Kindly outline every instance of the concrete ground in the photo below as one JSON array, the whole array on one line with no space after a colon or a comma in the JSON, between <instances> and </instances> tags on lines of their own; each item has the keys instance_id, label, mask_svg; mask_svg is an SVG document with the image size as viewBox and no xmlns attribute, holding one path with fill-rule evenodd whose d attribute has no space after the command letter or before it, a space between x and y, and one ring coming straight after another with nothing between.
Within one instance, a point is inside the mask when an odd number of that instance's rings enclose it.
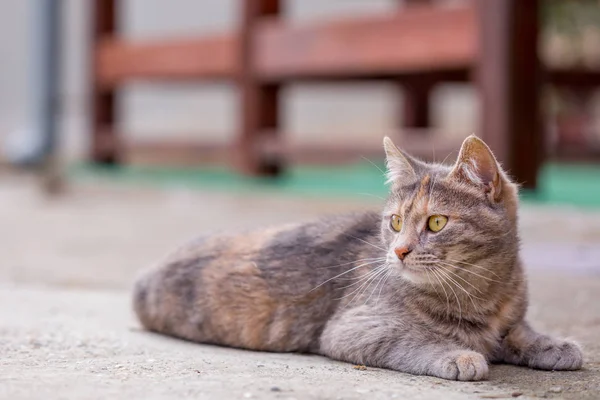
<instances>
[{"instance_id":1,"label":"concrete ground","mask_svg":"<svg viewBox=\"0 0 600 400\"><path fill-rule=\"evenodd\" d=\"M42 198L30 183L0 177L0 242L2 251L0 265L0 399L204 398L209 399L386 399L539 398L600 399L600 212L556 207L526 206L522 212L523 256L529 268L531 292L530 318L539 330L574 338L584 345L586 362L583 370L574 372L544 372L509 366L493 366L489 382L459 383L371 368L357 370L351 365L307 355L258 353L193 344L140 331L130 311L128 290L136 274L175 246L201 232L219 229L229 230L309 218L324 213L377 206L370 197L360 202L319 199L298 199L262 194L245 195L190 192L179 189L166 191L118 188L100 184L81 184L70 188L65 197L52 200Z\"/></svg>"}]
</instances>

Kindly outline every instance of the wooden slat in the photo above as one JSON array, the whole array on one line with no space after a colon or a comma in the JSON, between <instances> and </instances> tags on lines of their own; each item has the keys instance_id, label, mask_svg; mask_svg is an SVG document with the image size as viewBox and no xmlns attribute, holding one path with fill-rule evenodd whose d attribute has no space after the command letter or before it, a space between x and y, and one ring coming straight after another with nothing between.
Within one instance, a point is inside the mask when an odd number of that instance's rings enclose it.
<instances>
[{"instance_id":1,"label":"wooden slat","mask_svg":"<svg viewBox=\"0 0 600 400\"><path fill-rule=\"evenodd\" d=\"M586 88L600 87L600 70L578 69L554 69L546 72L546 79L549 83L560 86L577 87L588 87Z\"/></svg>"},{"instance_id":2,"label":"wooden slat","mask_svg":"<svg viewBox=\"0 0 600 400\"><path fill-rule=\"evenodd\" d=\"M128 42L123 39L110 38L101 42L97 50L97 63L98 79L104 86L115 86L134 79L147 80L183 80L190 79L217 80L234 78L237 64L236 43L232 35L207 36L199 39L180 39L146 42Z\"/></svg>"},{"instance_id":3,"label":"wooden slat","mask_svg":"<svg viewBox=\"0 0 600 400\"><path fill-rule=\"evenodd\" d=\"M341 21L294 27L285 22L267 18L257 22L255 66L258 76L264 80L332 78L373 78L400 75L413 72L434 71L462 71L470 67L476 51L476 27L473 8L411 7L391 16L373 16ZM218 35L199 39L180 39L146 42L128 42L123 39L110 38L100 42L97 51L98 81L107 86L113 86L132 79L158 80L197 79L226 79L235 77L239 45L234 35Z\"/></svg>"},{"instance_id":4,"label":"wooden slat","mask_svg":"<svg viewBox=\"0 0 600 400\"><path fill-rule=\"evenodd\" d=\"M98 53L95 49L100 42L115 37L118 32L117 16L118 8L115 0L94 0L92 4L93 14L93 26L91 38L92 62L92 67L88 76L91 95L91 158L94 162L104 164L115 164L119 162L122 155L122 150L119 145L119 140L112 128L117 122L115 94L113 88L104 87L100 77Z\"/></svg>"},{"instance_id":5,"label":"wooden slat","mask_svg":"<svg viewBox=\"0 0 600 400\"><path fill-rule=\"evenodd\" d=\"M430 107L431 93L434 86L438 82L428 79L428 76L417 76L412 79L405 80L404 84L400 81L401 86L404 90L403 109L403 121L405 127L422 128L430 127Z\"/></svg>"},{"instance_id":6,"label":"wooden slat","mask_svg":"<svg viewBox=\"0 0 600 400\"><path fill-rule=\"evenodd\" d=\"M263 142L259 151L267 157L281 158L298 162L306 162L326 164L342 161L364 161L364 158L375 159L384 158L383 147L381 141L382 137L378 135L378 138L367 143L346 143L338 141L334 143L305 144L291 143L284 140L275 140ZM395 143L401 143L404 150L423 160L432 161L439 161L445 159L447 155L453 153L457 155L461 142L445 137L441 132L430 129L403 129L401 133L392 136ZM448 162L452 162L455 157L447 157ZM280 135L285 138L291 135Z\"/></svg>"},{"instance_id":7,"label":"wooden slat","mask_svg":"<svg viewBox=\"0 0 600 400\"><path fill-rule=\"evenodd\" d=\"M481 120L480 134L509 173L523 186L532 189L536 187L539 168L543 160L545 146L541 122L539 99L540 67L537 55L539 0L530 0L526 2L515 0L479 0L479 6L481 30L479 60L477 74L481 99Z\"/></svg>"},{"instance_id":8,"label":"wooden slat","mask_svg":"<svg viewBox=\"0 0 600 400\"><path fill-rule=\"evenodd\" d=\"M281 10L280 0L245 0L242 6L242 12L243 16L239 30L240 41L239 41L240 67L238 81L241 94L240 99L241 116L240 121L240 133L237 140L236 167L243 173L253 175L278 175L281 169L281 163L278 159L261 157L256 151L259 144L270 136L276 136L279 123L280 85L274 84L264 84L258 77L256 67L257 47L258 43L255 39L255 29L262 19L266 17L277 17Z\"/></svg>"},{"instance_id":9,"label":"wooden slat","mask_svg":"<svg viewBox=\"0 0 600 400\"><path fill-rule=\"evenodd\" d=\"M127 156L124 161L129 164L141 164L180 166L207 165L212 164L230 165L236 152L233 144L197 140L141 139L131 139L123 144ZM282 159L294 163L310 163L328 165L351 162L364 161L364 157L374 160L382 159L384 155L380 138L364 143L307 144L303 143L292 143L284 138L299 135L291 135L286 132L266 135L267 140L261 141L256 150L257 154L266 159ZM393 136L395 141L402 144L403 149L424 160L433 160L434 155L438 162L451 154L447 159L448 164L453 162L460 146L460 142L446 137L442 131L430 129L404 129ZM186 136L207 137L215 137L215 134L189 134ZM168 138L170 134L166 133L162 137Z\"/></svg>"},{"instance_id":10,"label":"wooden slat","mask_svg":"<svg viewBox=\"0 0 600 400\"><path fill-rule=\"evenodd\" d=\"M230 165L232 160L232 147L228 144L205 141L185 141L179 140L175 141L166 139L142 140L129 140L126 145L127 153L127 163L135 165L148 165L186 167L204 165Z\"/></svg>"},{"instance_id":11,"label":"wooden slat","mask_svg":"<svg viewBox=\"0 0 600 400\"><path fill-rule=\"evenodd\" d=\"M400 12L384 16L372 16L333 22L301 26L290 26L288 22L264 19L259 26L256 34L257 46L257 70L263 80L270 80L324 78L393 76L404 73L441 70L459 70L469 68L475 60L477 49L476 15L473 7L448 8L438 7L415 7L406 8Z\"/></svg>"}]
</instances>

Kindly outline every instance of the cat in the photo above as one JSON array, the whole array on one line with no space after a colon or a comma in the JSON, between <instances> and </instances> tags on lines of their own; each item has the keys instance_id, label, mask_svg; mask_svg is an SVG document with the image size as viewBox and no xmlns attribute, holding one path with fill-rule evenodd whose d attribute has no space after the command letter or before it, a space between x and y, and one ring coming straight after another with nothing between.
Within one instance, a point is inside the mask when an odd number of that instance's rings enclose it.
<instances>
[{"instance_id":1,"label":"cat","mask_svg":"<svg viewBox=\"0 0 600 400\"><path fill-rule=\"evenodd\" d=\"M526 278L519 258L518 213L518 188L503 170L486 144L474 135L464 140L455 165L427 164L398 149L388 137L384 141L390 194L381 213L365 212L329 217L310 222L222 236L201 238L175 252L156 268L143 274L136 282L133 299L135 312L145 329L193 341L260 351L315 353L347 362L448 379L466 381L487 379L489 375L488 363L506 363L546 370L575 370L582 367L582 352L577 343L537 333L524 319L528 302Z\"/></svg>"}]
</instances>

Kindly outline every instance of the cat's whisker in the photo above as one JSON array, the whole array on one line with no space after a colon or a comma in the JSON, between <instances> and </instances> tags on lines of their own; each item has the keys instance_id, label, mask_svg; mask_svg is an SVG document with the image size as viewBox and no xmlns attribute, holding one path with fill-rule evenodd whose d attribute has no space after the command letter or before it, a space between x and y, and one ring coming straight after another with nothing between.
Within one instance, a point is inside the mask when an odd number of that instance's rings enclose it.
<instances>
[{"instance_id":1,"label":"cat's whisker","mask_svg":"<svg viewBox=\"0 0 600 400\"><path fill-rule=\"evenodd\" d=\"M439 174L435 176L431 187L430 193L432 194L434 190L436 184L439 177ZM448 158L452 153L449 153L444 159L441 164L443 165L447 160Z\"/></svg>"},{"instance_id":2,"label":"cat's whisker","mask_svg":"<svg viewBox=\"0 0 600 400\"><path fill-rule=\"evenodd\" d=\"M379 266L372 270L358 277L352 278L349 279L356 280L358 281L348 285L341 288L339 289L341 290L346 289L350 287L354 286L362 282L369 277L376 273L382 266L383 265L379 265Z\"/></svg>"},{"instance_id":3,"label":"cat's whisker","mask_svg":"<svg viewBox=\"0 0 600 400\"><path fill-rule=\"evenodd\" d=\"M458 296L452 286L452 285L449 284L447 280L448 276L444 274L442 270L437 270L437 271L453 293L456 299L458 307L459 307L459 322L458 320L457 328L459 328L462 320L462 307Z\"/></svg>"},{"instance_id":4,"label":"cat's whisker","mask_svg":"<svg viewBox=\"0 0 600 400\"><path fill-rule=\"evenodd\" d=\"M369 266L378 263L384 262L387 259L384 257L379 257L381 258L369 259L370 260L361 264L361 267ZM362 279L363 275L356 277L340 277L339 280L348 281L356 280L358 279ZM325 268L332 268L330 267L322 267ZM360 262L360 260L356 261L354 262ZM362 261L367 260L366 258Z\"/></svg>"},{"instance_id":5,"label":"cat's whisker","mask_svg":"<svg viewBox=\"0 0 600 400\"><path fill-rule=\"evenodd\" d=\"M357 297L360 293L361 289L365 288L374 278L378 276L379 273L383 272L386 268L386 264L383 264L379 266L374 270L370 272L372 272L368 278L369 279L365 279L359 287L351 292L345 295L338 299L339 300L343 299L350 296L354 295L354 296L348 303L348 305L352 303Z\"/></svg>"},{"instance_id":6,"label":"cat's whisker","mask_svg":"<svg viewBox=\"0 0 600 400\"><path fill-rule=\"evenodd\" d=\"M382 290L390 276L393 274L393 270L391 268L386 275L386 276L380 288L377 299L375 304L377 305L381 296Z\"/></svg>"},{"instance_id":7,"label":"cat's whisker","mask_svg":"<svg viewBox=\"0 0 600 400\"><path fill-rule=\"evenodd\" d=\"M387 275L390 272L389 265L386 265L386 273L382 274L379 280L372 291L368 298L365 300L365 304L368 302L375 292L380 284L381 284L383 280Z\"/></svg>"},{"instance_id":8,"label":"cat's whisker","mask_svg":"<svg viewBox=\"0 0 600 400\"><path fill-rule=\"evenodd\" d=\"M440 284L445 294L445 296L447 300L447 314L451 313L450 312L450 302L448 294L443 284L435 270L431 270L432 273L436 279Z\"/></svg>"},{"instance_id":9,"label":"cat's whisker","mask_svg":"<svg viewBox=\"0 0 600 400\"><path fill-rule=\"evenodd\" d=\"M369 245L375 248L385 252L387 253L387 251L385 248L378 246L360 238L353 236L354 235L345 234L345 235L360 241Z\"/></svg>"},{"instance_id":10,"label":"cat's whisker","mask_svg":"<svg viewBox=\"0 0 600 400\"><path fill-rule=\"evenodd\" d=\"M485 276L465 268L459 268L458 266L440 260L439 262L443 263L454 268L456 268L481 278L488 281L496 283L502 283L502 282ZM490 272L492 271L487 271Z\"/></svg>"},{"instance_id":11,"label":"cat's whisker","mask_svg":"<svg viewBox=\"0 0 600 400\"><path fill-rule=\"evenodd\" d=\"M482 293L482 291L470 282L453 271L441 265L442 264L448 265L453 267L455 267L451 265L440 261L440 263L435 267L441 268L447 272L450 273L457 278L461 280L467 284L479 293Z\"/></svg>"},{"instance_id":12,"label":"cat's whisker","mask_svg":"<svg viewBox=\"0 0 600 400\"><path fill-rule=\"evenodd\" d=\"M451 259L447 259L447 260L455 263L464 264L472 267L481 269L495 276L499 279L501 277L496 274L489 268L482 266L470 263L463 261L455 260Z\"/></svg>"},{"instance_id":13,"label":"cat's whisker","mask_svg":"<svg viewBox=\"0 0 600 400\"><path fill-rule=\"evenodd\" d=\"M473 299L473 295L466 290L461 284L451 277L448 273L443 271L438 271L441 273L445 275L456 287L464 292L472 303L475 311L477 312L479 308L475 303ZM479 298L478 298L478 299L482 300Z\"/></svg>"},{"instance_id":14,"label":"cat's whisker","mask_svg":"<svg viewBox=\"0 0 600 400\"><path fill-rule=\"evenodd\" d=\"M374 197L381 200L385 201L386 200L385 198L369 193L359 192L355 194L366 196Z\"/></svg>"},{"instance_id":15,"label":"cat's whisker","mask_svg":"<svg viewBox=\"0 0 600 400\"><path fill-rule=\"evenodd\" d=\"M388 266L384 265L382 269L374 276L370 279L369 280L368 284L364 287L362 291L357 294L356 299L360 299L368 290L377 279L378 278L384 275L387 271ZM368 297L363 304L365 306L371 296ZM371 295L374 293L372 291ZM354 301L354 299L350 302Z\"/></svg>"},{"instance_id":16,"label":"cat's whisker","mask_svg":"<svg viewBox=\"0 0 600 400\"><path fill-rule=\"evenodd\" d=\"M313 291L331 281L364 266L369 265L374 263L375 262L371 262L369 263L364 263L352 268L337 275L333 277L328 279L315 287L309 291L309 293Z\"/></svg>"},{"instance_id":17,"label":"cat's whisker","mask_svg":"<svg viewBox=\"0 0 600 400\"><path fill-rule=\"evenodd\" d=\"M351 284L347 286L340 288L340 290L343 290L356 285L364 283L364 281L375 274L381 269L385 266L382 264L375 267L375 268L368 272L356 278L358 281ZM338 298L340 299L344 298L342 297L343 298Z\"/></svg>"},{"instance_id":18,"label":"cat's whisker","mask_svg":"<svg viewBox=\"0 0 600 400\"><path fill-rule=\"evenodd\" d=\"M472 294L467 290L452 276L448 270L440 266L438 266L439 270L438 271L447 277L456 287L461 289L468 297L475 296Z\"/></svg>"},{"instance_id":19,"label":"cat's whisker","mask_svg":"<svg viewBox=\"0 0 600 400\"><path fill-rule=\"evenodd\" d=\"M366 258L352 261L339 264L330 266L318 267L320 269L334 268L352 264L357 263L359 263L367 261L371 261L375 262L382 261L386 259L386 257L376 257L374 258Z\"/></svg>"},{"instance_id":20,"label":"cat's whisker","mask_svg":"<svg viewBox=\"0 0 600 400\"><path fill-rule=\"evenodd\" d=\"M431 280L431 277L429 273L429 269L427 268L425 268L425 270L429 284L433 287L437 295L441 302L441 296L438 291L436 287Z\"/></svg>"},{"instance_id":21,"label":"cat's whisker","mask_svg":"<svg viewBox=\"0 0 600 400\"><path fill-rule=\"evenodd\" d=\"M375 167L378 171L382 173L382 176L386 177L386 172L382 170L382 169L369 159L368 158L364 156L360 156L360 157L368 162Z\"/></svg>"},{"instance_id":22,"label":"cat's whisker","mask_svg":"<svg viewBox=\"0 0 600 400\"><path fill-rule=\"evenodd\" d=\"M456 282L457 287L464 291L471 302L473 306L473 310L477 313L479 313L480 307L475 303L474 298L478 299L478 300L482 301L483 299L472 294L467 293L467 292L462 285L458 284L458 282Z\"/></svg>"}]
</instances>

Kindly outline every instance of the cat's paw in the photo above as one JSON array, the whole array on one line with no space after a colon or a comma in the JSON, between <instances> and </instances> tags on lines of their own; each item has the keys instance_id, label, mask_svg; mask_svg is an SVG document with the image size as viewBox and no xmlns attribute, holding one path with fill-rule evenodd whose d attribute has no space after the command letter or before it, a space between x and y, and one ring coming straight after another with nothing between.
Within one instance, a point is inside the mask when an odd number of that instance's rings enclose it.
<instances>
[{"instance_id":1,"label":"cat's paw","mask_svg":"<svg viewBox=\"0 0 600 400\"><path fill-rule=\"evenodd\" d=\"M548 370L576 370L581 368L583 363L583 357L581 349L576 343L566 340L562 340L546 337L534 345L530 350L532 353L529 358L529 366L533 368Z\"/></svg>"},{"instance_id":2,"label":"cat's paw","mask_svg":"<svg viewBox=\"0 0 600 400\"><path fill-rule=\"evenodd\" d=\"M489 372L488 364L486 358L481 354L473 351L465 350L461 350L448 353L435 363L432 375L442 378L451 380L470 381L475 381L487 379Z\"/></svg>"}]
</instances>

